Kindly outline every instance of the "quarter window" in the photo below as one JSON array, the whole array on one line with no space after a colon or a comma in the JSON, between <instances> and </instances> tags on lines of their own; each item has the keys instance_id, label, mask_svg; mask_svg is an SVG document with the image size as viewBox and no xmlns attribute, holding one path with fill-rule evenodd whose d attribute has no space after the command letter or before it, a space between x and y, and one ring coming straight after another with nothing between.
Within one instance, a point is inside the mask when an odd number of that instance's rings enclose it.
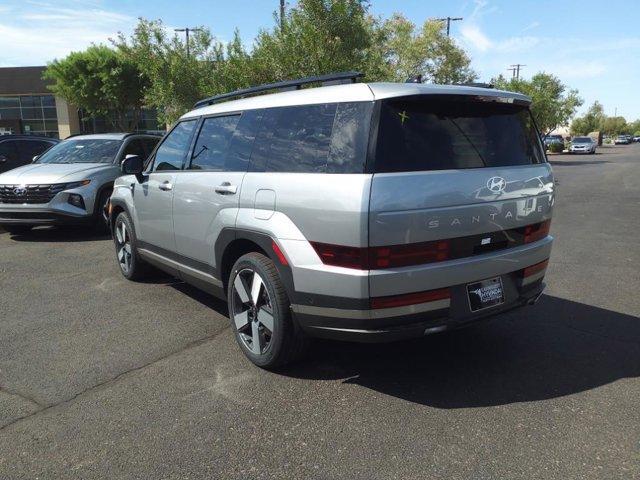
<instances>
[{"instance_id":1,"label":"quarter window","mask_svg":"<svg viewBox=\"0 0 640 480\"><path fill-rule=\"evenodd\" d=\"M159 147L156 152L153 171L161 171L182 170L196 124L196 119L179 122L167 136Z\"/></svg>"},{"instance_id":2,"label":"quarter window","mask_svg":"<svg viewBox=\"0 0 640 480\"><path fill-rule=\"evenodd\" d=\"M226 116L214 117L204 119L197 141L194 148L190 166L189 168L193 170L224 171L228 169L226 167L229 145L241 115Z\"/></svg>"}]
</instances>

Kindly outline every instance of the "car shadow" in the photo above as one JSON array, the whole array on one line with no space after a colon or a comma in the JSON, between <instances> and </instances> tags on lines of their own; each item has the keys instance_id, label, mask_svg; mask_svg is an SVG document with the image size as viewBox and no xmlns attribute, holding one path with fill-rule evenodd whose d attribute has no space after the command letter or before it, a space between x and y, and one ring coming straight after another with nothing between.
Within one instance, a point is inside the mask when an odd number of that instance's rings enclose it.
<instances>
[{"instance_id":1,"label":"car shadow","mask_svg":"<svg viewBox=\"0 0 640 480\"><path fill-rule=\"evenodd\" d=\"M551 296L544 296L536 306L519 309L499 318L465 329L438 334L414 341L389 344L359 344L324 341L316 345L307 361L295 365L280 373L291 377L316 380L340 380L408 401L443 409L492 406L541 400L569 395L613 382L619 379L640 376L640 318Z\"/></svg>"},{"instance_id":2,"label":"car shadow","mask_svg":"<svg viewBox=\"0 0 640 480\"><path fill-rule=\"evenodd\" d=\"M80 242L112 239L111 235L107 232L98 231L90 226L57 226L55 227L37 227L24 233L18 234L12 234L2 231L2 233L9 235L12 240L23 242L51 242L55 243L62 242Z\"/></svg>"},{"instance_id":3,"label":"car shadow","mask_svg":"<svg viewBox=\"0 0 640 480\"><path fill-rule=\"evenodd\" d=\"M555 166L571 166L590 165L594 165L610 163L609 161L601 160L594 160L590 161L586 160L572 160L554 161L550 160L549 163Z\"/></svg>"}]
</instances>

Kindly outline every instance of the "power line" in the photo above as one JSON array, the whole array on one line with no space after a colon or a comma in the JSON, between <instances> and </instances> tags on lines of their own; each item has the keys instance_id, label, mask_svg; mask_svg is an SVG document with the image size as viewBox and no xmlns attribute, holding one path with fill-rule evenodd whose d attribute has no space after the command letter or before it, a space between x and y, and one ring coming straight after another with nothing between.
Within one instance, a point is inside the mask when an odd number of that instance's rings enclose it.
<instances>
[{"instance_id":1,"label":"power line","mask_svg":"<svg viewBox=\"0 0 640 480\"><path fill-rule=\"evenodd\" d=\"M447 27L446 29L448 38L450 35L450 26L452 21L459 21L463 20L463 17L446 17L444 18L439 18L435 19L436 21L445 22L446 22Z\"/></svg>"},{"instance_id":2,"label":"power line","mask_svg":"<svg viewBox=\"0 0 640 480\"><path fill-rule=\"evenodd\" d=\"M184 28L174 29L175 32L185 32L186 36L186 52L188 58L189 56L189 33L192 32L199 32L203 30L200 28L192 28L186 27Z\"/></svg>"},{"instance_id":3,"label":"power line","mask_svg":"<svg viewBox=\"0 0 640 480\"><path fill-rule=\"evenodd\" d=\"M512 71L512 77L516 79L517 80L519 80L521 67L527 66L524 64L514 64L509 66L513 68L506 69L509 71Z\"/></svg>"}]
</instances>

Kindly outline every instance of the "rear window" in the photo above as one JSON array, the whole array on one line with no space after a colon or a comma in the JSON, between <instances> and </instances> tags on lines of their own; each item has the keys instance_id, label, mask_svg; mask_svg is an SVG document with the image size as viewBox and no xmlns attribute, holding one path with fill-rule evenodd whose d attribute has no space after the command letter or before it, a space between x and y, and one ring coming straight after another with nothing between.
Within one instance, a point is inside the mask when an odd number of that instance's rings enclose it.
<instances>
[{"instance_id":1,"label":"rear window","mask_svg":"<svg viewBox=\"0 0 640 480\"><path fill-rule=\"evenodd\" d=\"M381 111L375 160L375 172L395 172L494 167L525 165L544 162L544 154L541 148L538 134L529 111L525 106L494 102L471 101L463 98L443 99L422 96L418 98L406 98L383 101Z\"/></svg>"}]
</instances>

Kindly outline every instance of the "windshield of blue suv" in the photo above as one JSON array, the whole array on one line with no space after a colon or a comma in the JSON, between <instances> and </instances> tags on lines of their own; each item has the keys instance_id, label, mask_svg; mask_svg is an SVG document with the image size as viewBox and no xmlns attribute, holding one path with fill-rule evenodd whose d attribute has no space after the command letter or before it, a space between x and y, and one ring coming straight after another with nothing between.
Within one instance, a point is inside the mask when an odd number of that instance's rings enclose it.
<instances>
[{"instance_id":1,"label":"windshield of blue suv","mask_svg":"<svg viewBox=\"0 0 640 480\"><path fill-rule=\"evenodd\" d=\"M122 140L102 139L70 139L57 144L37 159L36 163L41 164L64 164L87 163L112 163L122 143Z\"/></svg>"}]
</instances>

